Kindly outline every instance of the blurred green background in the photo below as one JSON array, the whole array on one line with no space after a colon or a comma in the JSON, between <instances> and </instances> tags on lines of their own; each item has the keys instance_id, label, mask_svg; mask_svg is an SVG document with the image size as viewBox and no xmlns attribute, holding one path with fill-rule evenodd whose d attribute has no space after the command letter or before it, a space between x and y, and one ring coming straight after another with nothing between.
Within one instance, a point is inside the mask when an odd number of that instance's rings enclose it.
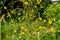
<instances>
[{"instance_id":1,"label":"blurred green background","mask_svg":"<svg viewBox=\"0 0 60 40\"><path fill-rule=\"evenodd\" d=\"M53 2L49 0L0 0L0 22L1 20L0 27L0 31L1 29L0 34L1 32L0 36L1 40L60 40L60 5L59 1L57 2Z\"/></svg>"}]
</instances>

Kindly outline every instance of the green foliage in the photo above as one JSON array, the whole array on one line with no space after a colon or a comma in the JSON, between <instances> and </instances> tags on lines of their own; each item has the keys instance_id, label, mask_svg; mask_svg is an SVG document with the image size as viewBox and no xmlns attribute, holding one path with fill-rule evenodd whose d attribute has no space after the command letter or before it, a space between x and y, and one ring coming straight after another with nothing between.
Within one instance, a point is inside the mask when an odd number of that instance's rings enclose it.
<instances>
[{"instance_id":1,"label":"green foliage","mask_svg":"<svg viewBox=\"0 0 60 40\"><path fill-rule=\"evenodd\" d=\"M52 20L55 24L56 25L60 25L59 21L60 23L59 19L60 21L60 16L59 18L60 14L60 4L54 4L50 5L47 9L43 14L44 16L45 14L45 18Z\"/></svg>"},{"instance_id":2,"label":"green foliage","mask_svg":"<svg viewBox=\"0 0 60 40\"><path fill-rule=\"evenodd\" d=\"M19 0L18 1L16 0L16 2L20 1L19 2L22 2L22 4L21 3L18 4L18 3L17 3L17 5L15 5L15 6L18 6L14 9L13 5L14 6L15 1L14 0L10 0L10 3L5 2L8 0L2 1L3 3L1 5L3 5L3 6L1 6L1 13L0 14L5 14L5 19L6 19L6 21L11 21L13 19L13 20L17 20L18 21L30 20L30 21L33 21L38 18L39 15L41 15L42 16L42 13L44 12L44 10L49 5L49 1L43 1L43 0L28 0L27 2L26 0ZM19 6L25 7L24 8L19 8ZM40 12L40 14L38 15L38 12ZM20 6L19 4L21 4ZM48 5L47 4L48 3ZM6 5L8 5L6 6ZM9 1L8 2L9 2ZM10 4L10 5L9 5ZM22 5L23 5L23 6Z\"/></svg>"},{"instance_id":3,"label":"green foliage","mask_svg":"<svg viewBox=\"0 0 60 40\"><path fill-rule=\"evenodd\" d=\"M40 1L35 1L35 0L28 0L28 1L27 0L19 0L23 2L24 8L16 8L16 9L11 9L12 10L7 12L7 15L5 16L6 17L6 19L4 18L1 24L1 38L2 40L60 40L60 23L59 22L60 22L60 17L59 16L60 16L60 4L52 4L50 5L49 4L47 5L47 4L45 4L41 2L45 2L46 1L40 0ZM38 17L38 13L40 11L41 13L44 13L41 15L41 17ZM4 9L7 9L8 10L6 6L4 6ZM12 3L13 5L14 3ZM41 12L41 11L43 11L43 12ZM9 21L8 23L7 21ZM14 2L12 1L12 2ZM42 10L42 9L44 9ZM6 21L6 20L8 20ZM48 3L49 3L49 2ZM43 4L44 4L44 5ZM45 5L46 5L46 6ZM48 5L49 5L49 6ZM48 7L47 6L48 6ZM47 8L46 8L47 7Z\"/></svg>"}]
</instances>

